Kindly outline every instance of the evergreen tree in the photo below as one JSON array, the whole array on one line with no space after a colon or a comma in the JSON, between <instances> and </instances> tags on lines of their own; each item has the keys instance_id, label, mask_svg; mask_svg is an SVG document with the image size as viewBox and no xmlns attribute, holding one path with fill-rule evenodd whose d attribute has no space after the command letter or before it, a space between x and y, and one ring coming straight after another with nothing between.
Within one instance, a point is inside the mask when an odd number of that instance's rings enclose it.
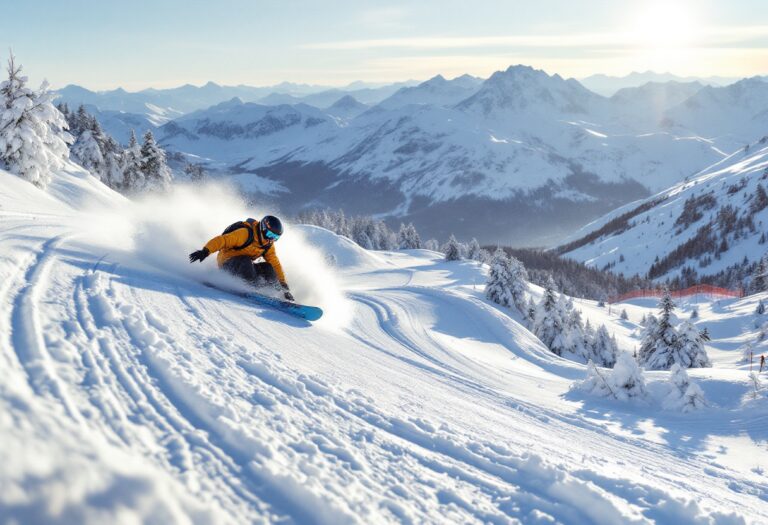
<instances>
[{"instance_id":1,"label":"evergreen tree","mask_svg":"<svg viewBox=\"0 0 768 525\"><path fill-rule=\"evenodd\" d=\"M412 222L407 225L401 224L398 234L398 243L399 249L421 249L421 242L420 237Z\"/></svg>"},{"instance_id":2,"label":"evergreen tree","mask_svg":"<svg viewBox=\"0 0 768 525\"><path fill-rule=\"evenodd\" d=\"M52 103L52 96L45 81L37 92L26 87L27 77L21 75L22 66L15 64L15 57L11 55L7 65L8 79L0 84L0 163L4 164L10 172L14 173L41 187L47 185L51 177L51 172L61 168L69 154L68 144L71 143L71 137L66 131L68 126L62 114Z\"/></svg>"},{"instance_id":3,"label":"evergreen tree","mask_svg":"<svg viewBox=\"0 0 768 525\"><path fill-rule=\"evenodd\" d=\"M562 355L563 351L568 349L568 340L566 326L566 321L562 307L562 303L559 299L555 290L554 282L550 279L545 289L544 293L540 302L536 309L533 324L533 332L551 351L557 355Z\"/></svg>"},{"instance_id":4,"label":"evergreen tree","mask_svg":"<svg viewBox=\"0 0 768 525\"><path fill-rule=\"evenodd\" d=\"M428 250L435 251L440 251L440 249L439 242L435 239L431 238L433 239L428 239L424 244L424 248Z\"/></svg>"},{"instance_id":5,"label":"evergreen tree","mask_svg":"<svg viewBox=\"0 0 768 525\"><path fill-rule=\"evenodd\" d=\"M758 183L753 197L750 206L750 210L753 214L763 210L768 206L768 194L762 184Z\"/></svg>"},{"instance_id":6,"label":"evergreen tree","mask_svg":"<svg viewBox=\"0 0 768 525\"><path fill-rule=\"evenodd\" d=\"M765 306L762 300L763 299L759 300L758 304L755 310L755 314L760 315L766 314L765 313Z\"/></svg>"},{"instance_id":7,"label":"evergreen tree","mask_svg":"<svg viewBox=\"0 0 768 525\"><path fill-rule=\"evenodd\" d=\"M675 304L666 290L659 304L660 314L658 321L654 323L648 322L641 345L639 355L639 362L650 369L666 370L676 363L686 368L711 366L703 344L708 338L706 334L698 331L696 327L687 321L682 323L678 329L673 325Z\"/></svg>"},{"instance_id":8,"label":"evergreen tree","mask_svg":"<svg viewBox=\"0 0 768 525\"><path fill-rule=\"evenodd\" d=\"M528 290L527 274L521 262L513 257L508 257L505 251L498 248L491 261L489 274L485 289L486 296L489 300L506 307L514 306L525 315L526 309L526 294Z\"/></svg>"},{"instance_id":9,"label":"evergreen tree","mask_svg":"<svg viewBox=\"0 0 768 525\"><path fill-rule=\"evenodd\" d=\"M461 259L461 249L459 244L454 235L451 235L444 249L445 257L446 261L456 261Z\"/></svg>"},{"instance_id":10,"label":"evergreen tree","mask_svg":"<svg viewBox=\"0 0 768 525\"><path fill-rule=\"evenodd\" d=\"M502 249L498 249L494 254L485 288L485 292L486 298L495 303L507 307L511 307L514 303L510 284L512 279L510 264L507 254Z\"/></svg>"},{"instance_id":11,"label":"evergreen tree","mask_svg":"<svg viewBox=\"0 0 768 525\"><path fill-rule=\"evenodd\" d=\"M172 174L166 163L166 158L165 153L156 142L151 131L149 129L144 136L144 141L141 148L141 171L143 172L145 180L145 189L150 191L165 190L169 188L172 178Z\"/></svg>"},{"instance_id":12,"label":"evergreen tree","mask_svg":"<svg viewBox=\"0 0 768 525\"><path fill-rule=\"evenodd\" d=\"M620 317L623 320L628 320L628 315L626 311L626 309L622 309Z\"/></svg>"},{"instance_id":13,"label":"evergreen tree","mask_svg":"<svg viewBox=\"0 0 768 525\"><path fill-rule=\"evenodd\" d=\"M685 412L700 409L706 406L706 401L702 390L699 385L691 381L685 369L678 364L674 364L670 370L669 385L669 391L662 403L664 408L668 410L677 410Z\"/></svg>"},{"instance_id":14,"label":"evergreen tree","mask_svg":"<svg viewBox=\"0 0 768 525\"><path fill-rule=\"evenodd\" d=\"M184 167L184 173L189 177L190 181L195 182L200 182L204 180L206 176L206 172L204 166L201 164L187 162Z\"/></svg>"},{"instance_id":15,"label":"evergreen tree","mask_svg":"<svg viewBox=\"0 0 768 525\"><path fill-rule=\"evenodd\" d=\"M711 363L707 355L704 344L708 337L703 334L690 322L684 321L678 328L679 337L675 355L674 356L674 362L686 368L694 368L711 367Z\"/></svg>"},{"instance_id":16,"label":"evergreen tree","mask_svg":"<svg viewBox=\"0 0 768 525\"><path fill-rule=\"evenodd\" d=\"M612 368L616 362L616 357L619 351L616 342L615 338L610 337L605 325L601 325L594 335L592 344L590 348L591 352L590 358L598 365L608 368Z\"/></svg>"},{"instance_id":17,"label":"evergreen tree","mask_svg":"<svg viewBox=\"0 0 768 525\"><path fill-rule=\"evenodd\" d=\"M135 133L132 129L128 146L123 152L122 167L123 165L123 186L127 192L134 192L142 190L145 185L145 178L141 168L141 151L136 138Z\"/></svg>"},{"instance_id":18,"label":"evergreen tree","mask_svg":"<svg viewBox=\"0 0 768 525\"><path fill-rule=\"evenodd\" d=\"M619 352L613 370L603 371L599 370L593 361L589 361L587 367L587 375L584 381L580 384L580 388L585 392L603 397L608 397L624 401L634 398L645 398L648 394L643 373L634 358L627 352Z\"/></svg>"},{"instance_id":19,"label":"evergreen tree","mask_svg":"<svg viewBox=\"0 0 768 525\"><path fill-rule=\"evenodd\" d=\"M525 316L528 322L531 328L535 319L537 308L532 296L529 296L525 311Z\"/></svg>"},{"instance_id":20,"label":"evergreen tree","mask_svg":"<svg viewBox=\"0 0 768 525\"><path fill-rule=\"evenodd\" d=\"M100 179L105 167L105 163L99 143L94 135L92 130L85 130L79 134L71 149L71 154L75 161L79 163L84 168Z\"/></svg>"},{"instance_id":21,"label":"evergreen tree","mask_svg":"<svg viewBox=\"0 0 768 525\"><path fill-rule=\"evenodd\" d=\"M482 262L481 255L482 250L476 238L472 238L470 242L467 246L466 253L466 259L473 260Z\"/></svg>"},{"instance_id":22,"label":"evergreen tree","mask_svg":"<svg viewBox=\"0 0 768 525\"><path fill-rule=\"evenodd\" d=\"M640 348L638 359L640 364L651 369L668 369L673 363L673 357L678 341L678 334L673 324L673 313L675 305L667 289L665 291L659 303L660 316L653 327L647 326Z\"/></svg>"},{"instance_id":23,"label":"evergreen tree","mask_svg":"<svg viewBox=\"0 0 768 525\"><path fill-rule=\"evenodd\" d=\"M753 275L751 288L753 293L759 293L768 290L768 254L764 254L760 259L754 272Z\"/></svg>"}]
</instances>

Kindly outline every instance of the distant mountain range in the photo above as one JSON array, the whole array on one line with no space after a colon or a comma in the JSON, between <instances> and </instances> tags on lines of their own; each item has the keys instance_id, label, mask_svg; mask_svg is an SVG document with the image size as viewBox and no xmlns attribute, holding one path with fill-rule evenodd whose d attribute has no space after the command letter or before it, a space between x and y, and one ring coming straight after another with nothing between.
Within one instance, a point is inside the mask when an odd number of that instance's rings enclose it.
<instances>
[{"instance_id":1,"label":"distant mountain range","mask_svg":"<svg viewBox=\"0 0 768 525\"><path fill-rule=\"evenodd\" d=\"M668 73L658 73L651 71L644 72L633 72L625 76L612 76L601 74L597 74L581 79L580 82L589 89L599 94L606 96L611 96L621 89L631 87L637 87L645 84L649 82L664 83L671 81L681 83L697 82L703 85L720 86L724 86L739 80L738 78L716 76L704 77L683 77Z\"/></svg>"},{"instance_id":2,"label":"distant mountain range","mask_svg":"<svg viewBox=\"0 0 768 525\"><path fill-rule=\"evenodd\" d=\"M746 79L726 87L705 86L701 81L648 82L640 86L624 88L607 98L587 89L580 82L519 65L497 72L485 80L465 75L449 80L439 76L417 84L276 93L274 86L261 96L249 91L250 100L237 95L177 117L170 112L208 102L199 90L216 91L218 97L231 92L217 85L178 91L164 90L162 98L153 90L143 98L123 93L98 94L104 127L122 140L129 126L138 121L154 127L165 148L203 159L214 173L239 183L255 199L267 201L289 213L308 207L343 207L348 213L378 214L393 223L414 220L426 236L447 237L452 232L464 238L477 237L481 242L505 242L513 245L552 245L579 226L625 203L656 193L720 160L756 138L768 109L768 83L758 78ZM172 91L184 100L184 104L173 103Z\"/></svg>"}]
</instances>

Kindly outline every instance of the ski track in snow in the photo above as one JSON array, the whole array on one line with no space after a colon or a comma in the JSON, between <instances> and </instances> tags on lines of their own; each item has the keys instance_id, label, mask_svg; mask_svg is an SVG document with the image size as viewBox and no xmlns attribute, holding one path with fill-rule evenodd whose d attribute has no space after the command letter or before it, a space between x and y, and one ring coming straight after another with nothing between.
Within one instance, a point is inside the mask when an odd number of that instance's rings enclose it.
<instances>
[{"instance_id":1,"label":"ski track in snow","mask_svg":"<svg viewBox=\"0 0 768 525\"><path fill-rule=\"evenodd\" d=\"M13 258L0 259L3 278L0 288L3 365L30 394L27 409L11 403L11 413L39 422L38 433L45 440L44 423L61 425L73 436L66 453L83 454L90 442L142 459L180 503L192 497L206 512L181 503L179 512L192 522L379 523L466 523L735 523L768 521L768 482L764 475L747 476L704 451L703 443L687 444L686 430L669 423L678 416L623 412L621 406L585 402L568 394L571 383L583 377L583 366L554 357L506 313L487 303L467 285L470 281L445 284L446 263L420 255L397 255L394 266L340 268L341 274L358 285L346 292L355 314L342 328L311 325L220 292L127 265L108 254L86 251L56 217L37 215L33 225L20 213L3 219L0 241L14 248ZM768 433L768 415L761 411L753 418L740 413L728 418L689 417L690 435L738 436L737 427L764 444ZM640 429L643 419L667 429L669 444L652 439ZM29 515L29 508L0 503L0 522ZM402 274L404 264L413 264L404 283L393 287L391 276ZM468 272L480 271L469 263L458 263ZM79 514L80 522L99 522ZM48 514L65 522L66 515Z\"/></svg>"}]
</instances>

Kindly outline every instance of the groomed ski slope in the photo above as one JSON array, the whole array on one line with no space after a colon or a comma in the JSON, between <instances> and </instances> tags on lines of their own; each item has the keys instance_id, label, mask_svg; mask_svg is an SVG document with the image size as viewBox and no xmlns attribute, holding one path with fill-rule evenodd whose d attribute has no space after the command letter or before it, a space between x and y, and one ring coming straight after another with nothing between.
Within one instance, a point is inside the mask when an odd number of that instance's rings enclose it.
<instances>
[{"instance_id":1,"label":"groomed ski slope","mask_svg":"<svg viewBox=\"0 0 768 525\"><path fill-rule=\"evenodd\" d=\"M324 307L326 314L320 323L310 324L201 285L202 279L219 279L212 258L192 267L185 257L230 222L263 211L246 209L224 189L180 190L167 197L131 204L72 165L45 192L0 170L0 522L5 523L579 523L763 523L768 521L768 414L765 399L749 400L749 383L737 349L754 329L748 322L755 300L699 306L702 321L713 332L713 369L692 371L713 406L693 414L663 412L656 406L590 398L570 386L585 376L585 366L553 356L512 314L483 300L484 269L475 262L446 263L434 251L367 252L345 239L315 227L291 226L277 247L297 299ZM635 326L586 301L576 303L593 323L609 323L624 349L636 344ZM650 309L642 303L627 306L631 322ZM665 372L648 373L649 380L665 380Z\"/></svg>"}]
</instances>

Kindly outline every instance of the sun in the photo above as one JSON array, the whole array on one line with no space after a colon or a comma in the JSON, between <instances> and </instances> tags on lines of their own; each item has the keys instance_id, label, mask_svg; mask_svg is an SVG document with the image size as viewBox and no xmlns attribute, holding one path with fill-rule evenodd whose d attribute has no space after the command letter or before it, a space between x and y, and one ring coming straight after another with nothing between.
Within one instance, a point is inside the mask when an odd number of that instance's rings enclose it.
<instances>
[{"instance_id":1,"label":"sun","mask_svg":"<svg viewBox=\"0 0 768 525\"><path fill-rule=\"evenodd\" d=\"M631 13L626 36L628 45L634 49L634 67L643 70L668 71L679 71L688 69L695 54L695 48L699 35L698 11L695 3L689 3L684 0L657 1L642 2L637 10Z\"/></svg>"},{"instance_id":2,"label":"sun","mask_svg":"<svg viewBox=\"0 0 768 525\"><path fill-rule=\"evenodd\" d=\"M688 47L692 45L696 39L697 13L695 6L685 2L672 0L664 2L643 2L643 6L634 13L630 26L632 39L637 46L646 48L672 50Z\"/></svg>"}]
</instances>

